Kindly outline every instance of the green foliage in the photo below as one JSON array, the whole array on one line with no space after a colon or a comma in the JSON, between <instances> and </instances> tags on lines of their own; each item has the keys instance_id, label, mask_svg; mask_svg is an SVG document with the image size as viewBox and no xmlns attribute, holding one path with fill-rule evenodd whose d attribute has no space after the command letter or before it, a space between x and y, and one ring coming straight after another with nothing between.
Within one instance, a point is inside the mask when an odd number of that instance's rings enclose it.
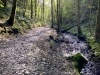
<instances>
[{"instance_id":1,"label":"green foliage","mask_svg":"<svg viewBox=\"0 0 100 75\"><path fill-rule=\"evenodd\" d=\"M4 8L4 7L1 3L0 5L0 9L1 7Z\"/></svg>"},{"instance_id":2,"label":"green foliage","mask_svg":"<svg viewBox=\"0 0 100 75\"><path fill-rule=\"evenodd\" d=\"M11 6L7 5L9 6L5 8L0 7L0 19L7 19L9 17L11 9Z\"/></svg>"},{"instance_id":3,"label":"green foliage","mask_svg":"<svg viewBox=\"0 0 100 75\"><path fill-rule=\"evenodd\" d=\"M0 0L0 8L4 8L4 6L2 0Z\"/></svg>"},{"instance_id":4,"label":"green foliage","mask_svg":"<svg viewBox=\"0 0 100 75\"><path fill-rule=\"evenodd\" d=\"M100 57L100 45L97 40L96 42L95 39L90 39L88 40L89 42L90 47L91 45L92 50L96 51L95 52L95 55Z\"/></svg>"},{"instance_id":5,"label":"green foliage","mask_svg":"<svg viewBox=\"0 0 100 75\"><path fill-rule=\"evenodd\" d=\"M35 29L37 27L45 26L46 25L45 21L38 21L38 22L34 24Z\"/></svg>"}]
</instances>

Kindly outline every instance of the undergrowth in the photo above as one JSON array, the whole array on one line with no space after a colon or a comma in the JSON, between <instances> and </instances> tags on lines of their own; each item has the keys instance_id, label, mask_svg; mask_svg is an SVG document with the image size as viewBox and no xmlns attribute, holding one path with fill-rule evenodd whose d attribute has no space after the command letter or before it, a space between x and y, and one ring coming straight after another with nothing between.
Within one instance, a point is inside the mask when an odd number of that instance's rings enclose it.
<instances>
[{"instance_id":1,"label":"undergrowth","mask_svg":"<svg viewBox=\"0 0 100 75\"><path fill-rule=\"evenodd\" d=\"M25 32L29 29L30 29L43 26L46 25L46 22L42 20L38 21L37 22L35 18L30 18L30 10L27 9L27 13L26 11L25 16L23 16L23 12L20 8L20 7L17 6L16 12L15 21L13 27L12 26L12 31L7 30L7 32L9 32L13 33L14 31L13 30L17 30L18 34L21 34ZM0 7L0 12L1 16L0 14L0 19L4 19L6 22L7 18L8 20L11 12L12 6L13 5L8 4L8 5L5 9L1 4ZM0 33L2 29L3 30L5 29L1 28L0 28Z\"/></svg>"}]
</instances>

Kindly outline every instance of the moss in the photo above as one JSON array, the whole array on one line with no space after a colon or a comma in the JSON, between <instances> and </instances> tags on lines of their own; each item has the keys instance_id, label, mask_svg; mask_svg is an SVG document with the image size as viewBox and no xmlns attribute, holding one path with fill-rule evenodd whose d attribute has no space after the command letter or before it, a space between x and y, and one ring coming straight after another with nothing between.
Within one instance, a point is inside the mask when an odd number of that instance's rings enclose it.
<instances>
[{"instance_id":1,"label":"moss","mask_svg":"<svg viewBox=\"0 0 100 75\"><path fill-rule=\"evenodd\" d=\"M77 54L73 57L73 61L75 68L77 68L79 72L80 72L83 67L84 67L87 62L81 55L82 54L77 53L79 54Z\"/></svg>"},{"instance_id":2,"label":"moss","mask_svg":"<svg viewBox=\"0 0 100 75\"><path fill-rule=\"evenodd\" d=\"M91 49L95 52L95 55L100 57L100 45L97 40L96 42L95 39L90 39L88 40L90 47L91 45Z\"/></svg>"},{"instance_id":3,"label":"moss","mask_svg":"<svg viewBox=\"0 0 100 75\"><path fill-rule=\"evenodd\" d=\"M72 60L74 67L77 72L77 73L81 73L80 72L84 66L85 66L87 62L83 56L79 53L73 56L68 57L67 60L69 59Z\"/></svg>"}]
</instances>

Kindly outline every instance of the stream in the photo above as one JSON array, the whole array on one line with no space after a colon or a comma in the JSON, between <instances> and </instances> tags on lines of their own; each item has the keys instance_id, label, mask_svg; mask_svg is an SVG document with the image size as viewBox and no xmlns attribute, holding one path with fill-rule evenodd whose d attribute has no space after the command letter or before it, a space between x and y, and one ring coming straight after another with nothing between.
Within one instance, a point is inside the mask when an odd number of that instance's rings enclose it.
<instances>
[{"instance_id":1,"label":"stream","mask_svg":"<svg viewBox=\"0 0 100 75\"><path fill-rule=\"evenodd\" d=\"M66 33L68 34L64 33L63 34L62 33L63 37L68 44L62 43L61 45L63 49L63 55L66 57L68 57L76 54L79 53L88 61L87 63L82 69L80 73L84 75L100 75L100 66L98 66L98 63L94 63L94 61L93 61L91 56L90 53L91 50L89 49L87 43L85 43L85 42L80 40L80 39L77 38L79 37L72 35L74 34Z\"/></svg>"}]
</instances>

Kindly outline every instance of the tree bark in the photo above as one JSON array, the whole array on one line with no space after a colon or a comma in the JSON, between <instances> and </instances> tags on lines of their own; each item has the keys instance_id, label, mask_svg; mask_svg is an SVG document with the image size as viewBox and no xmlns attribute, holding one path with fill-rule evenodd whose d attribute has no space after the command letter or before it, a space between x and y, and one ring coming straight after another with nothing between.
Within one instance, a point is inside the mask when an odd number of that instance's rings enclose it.
<instances>
[{"instance_id":1,"label":"tree bark","mask_svg":"<svg viewBox=\"0 0 100 75\"><path fill-rule=\"evenodd\" d=\"M35 20L37 16L37 0L35 0Z\"/></svg>"},{"instance_id":2,"label":"tree bark","mask_svg":"<svg viewBox=\"0 0 100 75\"><path fill-rule=\"evenodd\" d=\"M7 22L9 25L13 25L14 21L15 15L16 10L17 0L13 0L13 4L12 11L10 17L7 21Z\"/></svg>"},{"instance_id":3,"label":"tree bark","mask_svg":"<svg viewBox=\"0 0 100 75\"><path fill-rule=\"evenodd\" d=\"M33 0L31 0L31 18L33 18Z\"/></svg>"},{"instance_id":4,"label":"tree bark","mask_svg":"<svg viewBox=\"0 0 100 75\"><path fill-rule=\"evenodd\" d=\"M95 36L96 40L100 40L100 0L99 1L99 6L97 18L97 23L95 32Z\"/></svg>"},{"instance_id":5,"label":"tree bark","mask_svg":"<svg viewBox=\"0 0 100 75\"><path fill-rule=\"evenodd\" d=\"M58 27L57 32L60 32L60 28L61 20L60 22L61 18L61 8L60 4L61 0L57 0L57 21Z\"/></svg>"},{"instance_id":6,"label":"tree bark","mask_svg":"<svg viewBox=\"0 0 100 75\"><path fill-rule=\"evenodd\" d=\"M54 17L53 12L53 0L51 0L51 21L52 25L51 28L53 28L53 19L54 21L53 17L54 19L53 15Z\"/></svg>"},{"instance_id":7,"label":"tree bark","mask_svg":"<svg viewBox=\"0 0 100 75\"><path fill-rule=\"evenodd\" d=\"M78 20L78 27L77 25L78 29L78 36L81 36L82 34L80 23L80 0L76 1L78 2L78 12L77 13L78 17L77 22Z\"/></svg>"},{"instance_id":8,"label":"tree bark","mask_svg":"<svg viewBox=\"0 0 100 75\"><path fill-rule=\"evenodd\" d=\"M23 17L25 17L26 9L27 4L26 6L27 3L27 0L24 1L24 0L22 1L24 2L24 6L23 9L24 7Z\"/></svg>"},{"instance_id":9,"label":"tree bark","mask_svg":"<svg viewBox=\"0 0 100 75\"><path fill-rule=\"evenodd\" d=\"M44 19L44 10L45 0L43 0L43 21Z\"/></svg>"}]
</instances>

